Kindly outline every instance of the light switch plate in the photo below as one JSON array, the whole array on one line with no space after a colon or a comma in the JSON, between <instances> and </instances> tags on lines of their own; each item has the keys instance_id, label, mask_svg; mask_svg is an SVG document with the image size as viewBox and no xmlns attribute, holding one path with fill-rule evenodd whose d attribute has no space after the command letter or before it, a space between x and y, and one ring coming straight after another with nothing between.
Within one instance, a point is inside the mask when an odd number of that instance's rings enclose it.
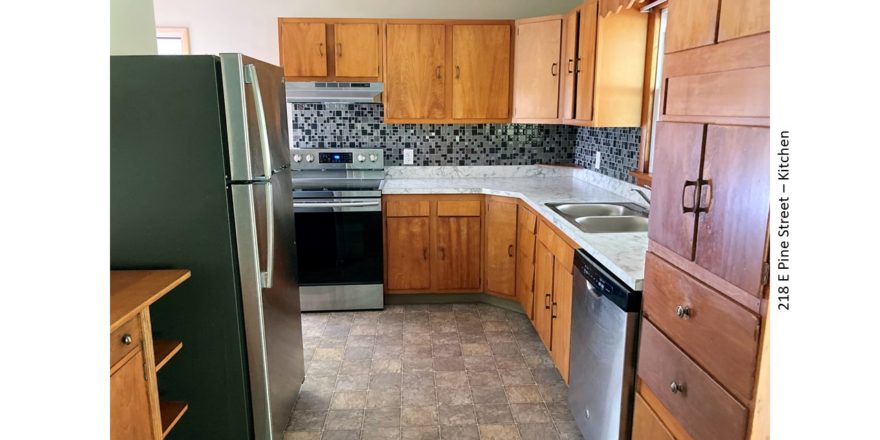
<instances>
[{"instance_id":1,"label":"light switch plate","mask_svg":"<svg viewBox=\"0 0 880 440\"><path fill-rule=\"evenodd\" d=\"M406 165L413 165L414 163L414 150L412 149L403 149L403 164Z\"/></svg>"},{"instance_id":2,"label":"light switch plate","mask_svg":"<svg viewBox=\"0 0 880 440\"><path fill-rule=\"evenodd\" d=\"M601 159L601 152L596 151L596 159L594 165L594 169L600 169Z\"/></svg>"}]
</instances>

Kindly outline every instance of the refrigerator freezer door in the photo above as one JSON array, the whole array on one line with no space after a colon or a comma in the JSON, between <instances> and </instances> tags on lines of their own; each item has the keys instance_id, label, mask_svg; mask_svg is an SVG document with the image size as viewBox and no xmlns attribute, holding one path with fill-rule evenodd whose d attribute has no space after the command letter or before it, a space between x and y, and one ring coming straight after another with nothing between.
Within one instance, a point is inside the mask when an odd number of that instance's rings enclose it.
<instances>
[{"instance_id":1,"label":"refrigerator freezer door","mask_svg":"<svg viewBox=\"0 0 880 440\"><path fill-rule=\"evenodd\" d=\"M221 69L226 116L229 154L230 179L234 181L250 181L268 177L272 174L265 170L267 162L272 171L277 171L288 166L290 162L287 113L282 68L239 54L220 54Z\"/></svg>"},{"instance_id":2,"label":"refrigerator freezer door","mask_svg":"<svg viewBox=\"0 0 880 440\"><path fill-rule=\"evenodd\" d=\"M242 300L249 364L255 439L280 439L298 394L304 375L303 351L299 296L297 283L294 221L291 194L290 170L282 170L266 182L230 185L234 212L242 293ZM267 271L269 265L268 256L274 257L273 270ZM268 284L262 274L272 274ZM266 242L268 237L274 238L271 243Z\"/></svg>"}]
</instances>

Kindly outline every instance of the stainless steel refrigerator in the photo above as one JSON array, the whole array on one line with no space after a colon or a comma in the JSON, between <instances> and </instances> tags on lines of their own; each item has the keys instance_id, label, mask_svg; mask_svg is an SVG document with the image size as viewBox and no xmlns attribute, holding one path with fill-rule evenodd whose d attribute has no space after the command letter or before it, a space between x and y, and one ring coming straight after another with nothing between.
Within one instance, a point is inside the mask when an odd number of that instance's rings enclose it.
<instances>
[{"instance_id":1,"label":"stainless steel refrigerator","mask_svg":"<svg viewBox=\"0 0 880 440\"><path fill-rule=\"evenodd\" d=\"M280 439L303 381L304 371L288 137L283 75L281 68L236 53L216 56L143 56L111 57L111 268L191 268L190 281L152 307L155 336L183 340L184 350L158 373L160 398L188 401L190 409L170 435L177 438Z\"/></svg>"}]
</instances>

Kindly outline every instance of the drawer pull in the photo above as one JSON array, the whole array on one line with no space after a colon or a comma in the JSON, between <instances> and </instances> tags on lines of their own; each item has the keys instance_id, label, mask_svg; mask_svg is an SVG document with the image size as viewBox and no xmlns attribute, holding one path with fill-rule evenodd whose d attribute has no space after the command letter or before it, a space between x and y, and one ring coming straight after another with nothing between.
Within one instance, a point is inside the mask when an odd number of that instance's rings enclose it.
<instances>
[{"instance_id":1,"label":"drawer pull","mask_svg":"<svg viewBox=\"0 0 880 440\"><path fill-rule=\"evenodd\" d=\"M680 305L676 307L676 314L679 318L684 319L688 319L691 315L691 309L687 306Z\"/></svg>"},{"instance_id":2,"label":"drawer pull","mask_svg":"<svg viewBox=\"0 0 880 440\"><path fill-rule=\"evenodd\" d=\"M556 319L558 316L557 311L558 313L557 307L557 303L553 303L551 307L551 317L552 319Z\"/></svg>"},{"instance_id":3,"label":"drawer pull","mask_svg":"<svg viewBox=\"0 0 880 440\"><path fill-rule=\"evenodd\" d=\"M682 394L685 390L684 384L679 384L674 381L670 384L670 389L673 394L678 394L676 393L682 392Z\"/></svg>"},{"instance_id":4,"label":"drawer pull","mask_svg":"<svg viewBox=\"0 0 880 440\"><path fill-rule=\"evenodd\" d=\"M552 294L549 293L545 294L545 309L549 309L550 307L550 303L551 295Z\"/></svg>"},{"instance_id":5,"label":"drawer pull","mask_svg":"<svg viewBox=\"0 0 880 440\"><path fill-rule=\"evenodd\" d=\"M509 257L513 257L514 255L513 248L514 250L514 245L512 244L511 243L508 247L508 255Z\"/></svg>"},{"instance_id":6,"label":"drawer pull","mask_svg":"<svg viewBox=\"0 0 880 440\"><path fill-rule=\"evenodd\" d=\"M129 334L125 334L122 338L122 340L121 340L124 345L131 345L133 341L132 336Z\"/></svg>"},{"instance_id":7,"label":"drawer pull","mask_svg":"<svg viewBox=\"0 0 880 440\"><path fill-rule=\"evenodd\" d=\"M423 259L427 261L428 259L428 248L426 247L424 248L423 249Z\"/></svg>"}]
</instances>

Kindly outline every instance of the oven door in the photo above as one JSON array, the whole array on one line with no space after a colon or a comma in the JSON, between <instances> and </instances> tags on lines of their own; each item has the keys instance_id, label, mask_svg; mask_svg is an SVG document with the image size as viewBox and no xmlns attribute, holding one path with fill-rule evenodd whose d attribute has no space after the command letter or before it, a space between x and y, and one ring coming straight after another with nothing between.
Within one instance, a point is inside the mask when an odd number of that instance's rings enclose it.
<instances>
[{"instance_id":1,"label":"oven door","mask_svg":"<svg viewBox=\"0 0 880 440\"><path fill-rule=\"evenodd\" d=\"M381 198L344 199L340 198L322 199L294 199L297 250L300 257L298 261L300 286L313 286L375 284L383 284L383 254Z\"/></svg>"}]
</instances>

